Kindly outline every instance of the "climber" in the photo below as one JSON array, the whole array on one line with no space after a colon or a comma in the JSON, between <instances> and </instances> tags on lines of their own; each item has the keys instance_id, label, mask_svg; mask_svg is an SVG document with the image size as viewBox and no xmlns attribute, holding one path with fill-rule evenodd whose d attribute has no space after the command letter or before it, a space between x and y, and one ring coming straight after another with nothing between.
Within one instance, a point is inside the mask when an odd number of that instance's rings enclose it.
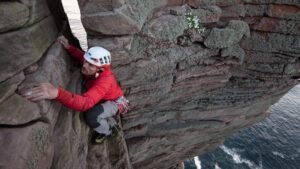
<instances>
[{"instance_id":1,"label":"climber","mask_svg":"<svg viewBox=\"0 0 300 169\"><path fill-rule=\"evenodd\" d=\"M71 109L84 112L84 118L87 124L95 130L92 140L93 143L100 143L104 140L105 136L108 136L112 134L112 129L116 124L112 117L118 113L122 114L127 112L129 108L129 101L123 96L123 92L118 84L110 67L111 65L111 56L109 51L101 47L92 47L85 53L71 45L64 36L58 37L58 42L74 57L79 60L82 64L81 72L84 77L84 83L87 91L80 95L74 94L62 88L57 88L49 83L42 83L28 91L20 94L31 101L36 101L44 99L54 99Z\"/></svg>"}]
</instances>

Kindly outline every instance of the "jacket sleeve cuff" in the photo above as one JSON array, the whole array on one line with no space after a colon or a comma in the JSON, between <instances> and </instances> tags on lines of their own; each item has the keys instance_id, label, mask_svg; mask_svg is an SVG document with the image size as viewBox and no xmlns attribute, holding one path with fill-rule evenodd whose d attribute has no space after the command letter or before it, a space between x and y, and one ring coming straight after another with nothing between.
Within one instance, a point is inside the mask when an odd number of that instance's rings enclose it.
<instances>
[{"instance_id":1,"label":"jacket sleeve cuff","mask_svg":"<svg viewBox=\"0 0 300 169\"><path fill-rule=\"evenodd\" d=\"M58 94L56 98L57 101L64 102L62 101L66 100L67 96L68 96L68 92L62 88L59 87L58 90Z\"/></svg>"}]
</instances>

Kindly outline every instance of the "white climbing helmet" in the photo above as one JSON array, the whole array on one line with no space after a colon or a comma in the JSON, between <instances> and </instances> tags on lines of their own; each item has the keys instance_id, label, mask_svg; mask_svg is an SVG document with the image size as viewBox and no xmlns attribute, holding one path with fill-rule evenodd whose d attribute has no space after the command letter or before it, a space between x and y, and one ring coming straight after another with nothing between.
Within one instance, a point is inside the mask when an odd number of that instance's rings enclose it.
<instances>
[{"instance_id":1,"label":"white climbing helmet","mask_svg":"<svg viewBox=\"0 0 300 169\"><path fill-rule=\"evenodd\" d=\"M101 47L97 47L99 46L95 47L91 47L84 55L84 59L91 64L96 65L94 66L102 67L109 66L111 63L111 55L109 51Z\"/></svg>"}]
</instances>

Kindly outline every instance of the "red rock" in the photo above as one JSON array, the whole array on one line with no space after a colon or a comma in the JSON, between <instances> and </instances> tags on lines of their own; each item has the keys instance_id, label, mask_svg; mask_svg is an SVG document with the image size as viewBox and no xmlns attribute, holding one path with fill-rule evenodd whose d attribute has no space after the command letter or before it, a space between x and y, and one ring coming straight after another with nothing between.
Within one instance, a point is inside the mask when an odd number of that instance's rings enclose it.
<instances>
[{"instance_id":1,"label":"red rock","mask_svg":"<svg viewBox=\"0 0 300 169\"><path fill-rule=\"evenodd\" d=\"M200 1L202 0L186 0L186 3L190 6L194 8L198 8L200 5Z\"/></svg>"},{"instance_id":2,"label":"red rock","mask_svg":"<svg viewBox=\"0 0 300 169\"><path fill-rule=\"evenodd\" d=\"M245 16L245 10L244 5L240 4L241 5L237 5L225 7L220 8L222 9L222 17L241 17Z\"/></svg>"},{"instance_id":3,"label":"red rock","mask_svg":"<svg viewBox=\"0 0 300 169\"><path fill-rule=\"evenodd\" d=\"M258 16L264 16L267 11L268 8L267 7L269 6L265 5L260 5L246 4L248 5L244 5L246 13L245 12L245 16L253 16L251 17Z\"/></svg>"},{"instance_id":4,"label":"red rock","mask_svg":"<svg viewBox=\"0 0 300 169\"><path fill-rule=\"evenodd\" d=\"M29 122L33 121L41 117L40 110L36 103L31 102L24 98L16 94L13 94L13 95L9 97L0 104L0 114L1 112L0 120L0 124L5 125L12 125L25 124Z\"/></svg>"},{"instance_id":5,"label":"red rock","mask_svg":"<svg viewBox=\"0 0 300 169\"><path fill-rule=\"evenodd\" d=\"M16 90L18 86L25 78L24 74L25 73L21 72L16 75L3 82L0 83L0 104L6 99L13 94Z\"/></svg>"},{"instance_id":6,"label":"red rock","mask_svg":"<svg viewBox=\"0 0 300 169\"><path fill-rule=\"evenodd\" d=\"M89 35L93 35L97 34L102 35L125 35L137 33L140 29L139 24L133 19L126 15L128 9L127 8L123 10L125 11L119 10L117 10L113 12L106 13L104 12L88 14L83 14L82 17L82 23L86 30Z\"/></svg>"},{"instance_id":7,"label":"red rock","mask_svg":"<svg viewBox=\"0 0 300 169\"><path fill-rule=\"evenodd\" d=\"M79 0L79 5L81 8L82 13L88 12L86 13L96 12L100 12L111 11L115 8L119 8L120 7L124 4L124 0Z\"/></svg>"},{"instance_id":8,"label":"red rock","mask_svg":"<svg viewBox=\"0 0 300 169\"><path fill-rule=\"evenodd\" d=\"M260 22L255 26L255 29L265 31L271 31L275 29L278 25L280 20L277 19L264 17L265 18L262 18Z\"/></svg>"},{"instance_id":9,"label":"red rock","mask_svg":"<svg viewBox=\"0 0 300 169\"><path fill-rule=\"evenodd\" d=\"M30 14L29 10L27 6L16 1L10 1L4 2L6 1L0 3L0 14L1 12L0 19L0 32L4 32L9 30L13 30L14 29L19 28L25 24L26 23L27 23L30 17L29 14Z\"/></svg>"},{"instance_id":10,"label":"red rock","mask_svg":"<svg viewBox=\"0 0 300 169\"><path fill-rule=\"evenodd\" d=\"M261 21L261 17L245 17L244 21L247 22L250 27L251 27L256 24L259 23L260 19Z\"/></svg>"},{"instance_id":11,"label":"red rock","mask_svg":"<svg viewBox=\"0 0 300 169\"><path fill-rule=\"evenodd\" d=\"M49 127L47 123L38 122L31 125L22 127L10 128L0 128L0 149L4 151L0 151L0 163L1 169L28 169L32 168L39 169L47 169L51 168L51 166L53 155L53 145L49 138Z\"/></svg>"},{"instance_id":12,"label":"red rock","mask_svg":"<svg viewBox=\"0 0 300 169\"><path fill-rule=\"evenodd\" d=\"M168 0L167 2L167 6L174 6L183 5L185 0Z\"/></svg>"},{"instance_id":13,"label":"red rock","mask_svg":"<svg viewBox=\"0 0 300 169\"><path fill-rule=\"evenodd\" d=\"M35 63L33 64L28 67L24 69L24 73L25 75L30 74L35 72L39 67L37 63Z\"/></svg>"},{"instance_id":14,"label":"red rock","mask_svg":"<svg viewBox=\"0 0 300 169\"><path fill-rule=\"evenodd\" d=\"M101 46L109 50L109 51L118 50L124 50L122 49L130 50L132 41L133 40L132 36L116 36L118 37L105 38L101 39L93 38L88 39L88 42L89 46Z\"/></svg>"},{"instance_id":15,"label":"red rock","mask_svg":"<svg viewBox=\"0 0 300 169\"><path fill-rule=\"evenodd\" d=\"M274 32L287 34L300 35L300 22L298 21L294 21L277 18L265 17L249 17L245 18L245 20L249 25L252 29L267 32Z\"/></svg>"},{"instance_id":16,"label":"red rock","mask_svg":"<svg viewBox=\"0 0 300 169\"><path fill-rule=\"evenodd\" d=\"M57 34L55 23L52 17L48 17L30 27L26 27L18 30L3 34L0 34L0 73L1 71L0 77L0 81L3 81L14 75L35 62L41 58L43 54L51 44L55 41Z\"/></svg>"},{"instance_id":17,"label":"red rock","mask_svg":"<svg viewBox=\"0 0 300 169\"><path fill-rule=\"evenodd\" d=\"M297 14L298 17L300 14L300 7L293 6L289 5L270 5L269 7L269 11L268 15L272 17L277 17L282 18L284 17L285 19L286 15L294 14ZM299 18L298 19L299 21Z\"/></svg>"},{"instance_id":18,"label":"red rock","mask_svg":"<svg viewBox=\"0 0 300 169\"><path fill-rule=\"evenodd\" d=\"M216 4L216 5L221 6L229 6L233 5L234 6L238 4L240 4L244 1L240 0L219 0Z\"/></svg>"},{"instance_id":19,"label":"red rock","mask_svg":"<svg viewBox=\"0 0 300 169\"><path fill-rule=\"evenodd\" d=\"M221 16L222 12L223 11L219 8L221 7L215 6L207 6L205 7L193 10L193 14L194 14L199 17L201 24L204 23L209 23L218 22Z\"/></svg>"},{"instance_id":20,"label":"red rock","mask_svg":"<svg viewBox=\"0 0 300 169\"><path fill-rule=\"evenodd\" d=\"M129 152L121 150L127 146L121 144L123 140L112 138L107 139L103 145L89 146L89 129L83 121L82 115L66 108L61 109L51 102L34 104L28 103L16 95L4 100L1 105L3 126L0 130L0 145L3 151L0 152L0 168L17 169L26 169L30 168L43 169L53 168L61 169L103 168L108 169L115 168L130 169L122 164L130 161L135 168L151 169L156 168L169 168L180 161L204 153L216 147L224 139L239 129L262 119L264 112L294 85L290 77L297 71L299 47L299 36L295 36L298 22L298 13L294 11L284 12L277 17L267 10L271 3L288 3L282 0L242 0L246 3L257 4L246 9L245 19L253 29L251 37L241 38L249 33L247 24L239 23L227 25L233 35L233 42L239 43L247 51L243 65L233 65L238 53L234 50L227 52L218 48L209 50L203 45L201 36L192 35L192 44L188 47L179 46L172 41L163 41L164 34L172 33L173 40L183 31L173 32L178 26L184 26L177 20L169 21L176 17L184 19L185 10L178 8L182 5L199 12L199 17L209 31L225 26L229 22L219 22L220 16L236 17L243 21L245 5L241 4L241 0L159 0L155 1L129 0L80 0L84 20L89 22L86 28L89 32L89 45L98 44L112 50L114 71L121 82L127 97L131 101L132 109L124 118L124 130ZM38 39L32 46L29 42L41 36L28 36L17 41L8 36L3 42L13 42L3 48L3 57L7 52L22 51L13 55L22 66L9 77L14 76L39 59L39 70L27 75L22 85L30 85L36 82L49 81L57 86L66 86L71 76L72 80L68 89L79 94L80 82L79 73L75 76L70 74L70 61L63 62L65 50L61 50L59 44L53 49L47 39ZM44 59L45 51L25 53L29 50L39 50L43 44L43 48L51 51L52 59ZM3 88L4 96L14 93L15 87ZM143 33L153 20L156 21L149 34ZM51 25L34 30L46 29L51 35ZM28 62L24 60L39 55L38 59ZM6 74L12 72L5 67L1 74ZM219 38L215 35L212 42L217 43ZM16 36L24 36L24 32L17 32ZM152 14L157 10L163 10L157 15ZM5 125L17 125L7 129ZM261 18L269 14L272 18ZM276 31L284 33L269 33L269 31ZM163 13L172 9L173 13ZM0 33L2 37L10 33ZM236 37L244 41L234 41ZM37 114L32 113L35 106ZM295 2L299 0L289 0L290 3ZM278 19L280 23L276 23L274 17ZM14 47L18 44L26 47ZM4 61L14 57L5 57ZM98 41L93 40L97 38L103 38ZM11 112L6 108L14 108ZM20 127L20 123L28 123ZM166 18L165 14L173 15ZM29 2L34 0L20 0ZM224 9L222 13L220 6Z\"/></svg>"}]
</instances>

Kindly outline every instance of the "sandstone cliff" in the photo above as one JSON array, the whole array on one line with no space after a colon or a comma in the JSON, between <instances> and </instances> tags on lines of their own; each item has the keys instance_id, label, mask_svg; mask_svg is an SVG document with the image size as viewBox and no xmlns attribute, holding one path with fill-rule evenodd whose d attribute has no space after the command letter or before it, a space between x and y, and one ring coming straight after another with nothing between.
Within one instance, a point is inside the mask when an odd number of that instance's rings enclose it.
<instances>
[{"instance_id":1,"label":"sandstone cliff","mask_svg":"<svg viewBox=\"0 0 300 169\"><path fill-rule=\"evenodd\" d=\"M53 101L30 102L18 95L18 90L31 87L38 82L50 82L57 86L61 86L80 94L81 78L75 63L55 40L62 33L66 35L74 45L79 47L78 42L71 33L67 19L59 0L18 0L18 1L0 1L0 70L0 169L40 169L131 168L138 169L171 168L174 163L179 163L186 159L213 149L217 146L228 136L242 128L262 120L268 114L267 109L273 104L294 85L299 76L300 56L300 4L298 0L149 0L79 0L83 24L87 32L89 46L100 45L112 51L113 59L113 68L124 90L132 105L132 111L125 116L122 121L126 144L120 135L109 139L103 145L95 146L89 145L89 129L82 119L82 114L70 110ZM199 17L206 30L200 34L187 28L187 23L184 14L191 12Z\"/></svg>"}]
</instances>

